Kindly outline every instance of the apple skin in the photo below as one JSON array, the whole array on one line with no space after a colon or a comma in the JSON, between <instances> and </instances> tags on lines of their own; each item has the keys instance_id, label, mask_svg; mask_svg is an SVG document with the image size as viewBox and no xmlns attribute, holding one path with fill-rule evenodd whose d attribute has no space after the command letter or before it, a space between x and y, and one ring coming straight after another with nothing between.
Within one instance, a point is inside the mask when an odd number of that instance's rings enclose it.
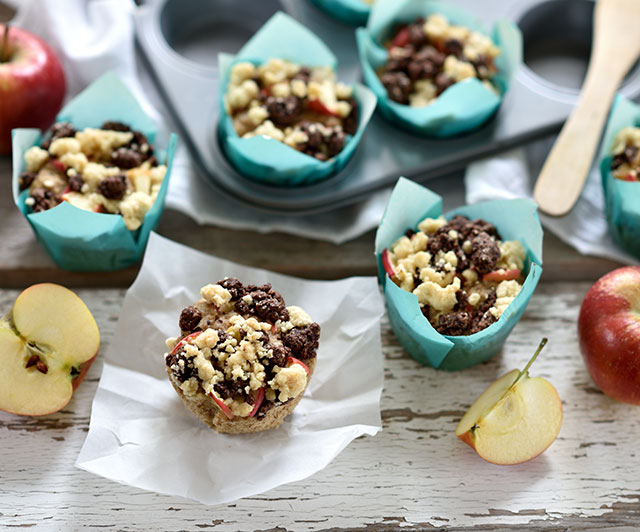
<instances>
[{"instance_id":1,"label":"apple skin","mask_svg":"<svg viewBox=\"0 0 640 532\"><path fill-rule=\"evenodd\" d=\"M517 280L521 275L521 269L510 269L512 270L496 271L490 272L482 276L483 281L490 281L499 282L509 280Z\"/></svg>"},{"instance_id":2,"label":"apple skin","mask_svg":"<svg viewBox=\"0 0 640 532\"><path fill-rule=\"evenodd\" d=\"M48 45L38 37L20 28L10 27L9 31L8 46L9 53L5 52L6 61L0 64L0 154L9 154L11 149L11 129L22 127L34 127L44 130L50 126L61 107L66 89L65 75L59 59ZM0 47L5 33L5 26L0 24Z\"/></svg>"},{"instance_id":3,"label":"apple skin","mask_svg":"<svg viewBox=\"0 0 640 532\"><path fill-rule=\"evenodd\" d=\"M631 404L640 405L640 267L630 266L613 270L597 281L588 291L582 303L578 320L578 333L580 349L588 371L596 386L612 399Z\"/></svg>"},{"instance_id":4,"label":"apple skin","mask_svg":"<svg viewBox=\"0 0 640 532\"><path fill-rule=\"evenodd\" d=\"M382 253L381 260L385 271L389 276L392 280L395 276L395 272L391 263L391 261L389 257L389 253L388 249L385 248Z\"/></svg>"},{"instance_id":5,"label":"apple skin","mask_svg":"<svg viewBox=\"0 0 640 532\"><path fill-rule=\"evenodd\" d=\"M297 364L303 367L303 368L307 374L307 376L310 372L308 366L298 359L290 356L288 356L287 359L287 365L290 365Z\"/></svg>"},{"instance_id":6,"label":"apple skin","mask_svg":"<svg viewBox=\"0 0 640 532\"><path fill-rule=\"evenodd\" d=\"M79 373L72 381L72 387L74 393L84 379L89 370L91 366L95 360L99 352L95 352L97 353L90 359L83 363L79 367Z\"/></svg>"},{"instance_id":7,"label":"apple skin","mask_svg":"<svg viewBox=\"0 0 640 532\"><path fill-rule=\"evenodd\" d=\"M233 420L234 416L230 408L220 399L212 392L211 391L209 395L210 395L214 401L229 420Z\"/></svg>"}]
</instances>

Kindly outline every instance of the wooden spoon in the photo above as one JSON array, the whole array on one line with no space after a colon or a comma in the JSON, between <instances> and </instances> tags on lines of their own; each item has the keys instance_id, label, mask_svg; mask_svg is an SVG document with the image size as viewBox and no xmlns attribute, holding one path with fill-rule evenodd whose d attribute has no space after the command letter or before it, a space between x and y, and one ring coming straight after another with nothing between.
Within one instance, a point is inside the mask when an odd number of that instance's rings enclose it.
<instances>
[{"instance_id":1,"label":"wooden spoon","mask_svg":"<svg viewBox=\"0 0 640 532\"><path fill-rule=\"evenodd\" d=\"M600 0L595 3L593 49L586 77L578 104L566 122L541 171L534 190L534 196L541 210L553 216L563 216L569 212L579 197L593 160L610 107L616 92L624 77L640 55L640 0Z\"/></svg>"}]
</instances>

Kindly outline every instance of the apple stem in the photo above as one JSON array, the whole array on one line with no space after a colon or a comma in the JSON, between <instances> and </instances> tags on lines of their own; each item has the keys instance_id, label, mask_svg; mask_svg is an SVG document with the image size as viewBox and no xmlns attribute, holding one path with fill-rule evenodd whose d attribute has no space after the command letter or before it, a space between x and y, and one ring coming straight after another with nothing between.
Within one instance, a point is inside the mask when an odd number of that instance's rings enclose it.
<instances>
[{"instance_id":1,"label":"apple stem","mask_svg":"<svg viewBox=\"0 0 640 532\"><path fill-rule=\"evenodd\" d=\"M521 372L520 376L525 375L528 371L531 366L537 358L541 351L547 343L548 339L546 337L541 340L541 341L536 351L525 367Z\"/></svg>"},{"instance_id":2,"label":"apple stem","mask_svg":"<svg viewBox=\"0 0 640 532\"><path fill-rule=\"evenodd\" d=\"M8 56L8 49L9 49L8 43L10 24L6 23L4 27L3 37L0 46L0 63L5 63L5 52Z\"/></svg>"}]
</instances>

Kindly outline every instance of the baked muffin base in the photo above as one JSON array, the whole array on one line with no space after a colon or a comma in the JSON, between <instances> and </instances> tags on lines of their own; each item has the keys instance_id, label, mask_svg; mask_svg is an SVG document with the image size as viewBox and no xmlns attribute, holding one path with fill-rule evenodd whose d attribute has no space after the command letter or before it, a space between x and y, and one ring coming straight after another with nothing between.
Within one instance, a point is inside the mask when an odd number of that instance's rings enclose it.
<instances>
[{"instance_id":1,"label":"baked muffin base","mask_svg":"<svg viewBox=\"0 0 640 532\"><path fill-rule=\"evenodd\" d=\"M291 413L303 397L314 370L317 357L303 361L308 368L307 385L303 391L295 398L279 406L272 407L262 418L252 417L237 417L229 420L211 397L202 393L194 397L188 397L174 380L170 368L165 366L171 383L175 390L192 413L203 423L219 433L230 434L237 434L257 432L278 428L287 416Z\"/></svg>"}]
</instances>

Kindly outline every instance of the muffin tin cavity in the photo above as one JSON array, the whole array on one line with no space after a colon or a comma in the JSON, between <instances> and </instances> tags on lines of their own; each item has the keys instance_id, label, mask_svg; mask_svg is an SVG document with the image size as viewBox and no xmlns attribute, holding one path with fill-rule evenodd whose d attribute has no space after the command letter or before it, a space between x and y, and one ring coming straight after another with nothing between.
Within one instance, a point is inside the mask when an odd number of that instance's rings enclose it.
<instances>
[{"instance_id":1,"label":"muffin tin cavity","mask_svg":"<svg viewBox=\"0 0 640 532\"><path fill-rule=\"evenodd\" d=\"M235 53L256 32L277 6L278 2L270 1L252 2L248 0L168 0L161 8L158 21L161 32L168 45L183 58L208 67L217 68L217 52Z\"/></svg>"},{"instance_id":2,"label":"muffin tin cavity","mask_svg":"<svg viewBox=\"0 0 640 532\"><path fill-rule=\"evenodd\" d=\"M592 43L594 2L590 0L547 0L527 3L516 16L518 25L523 35L524 55L523 77L530 86L546 90L558 97L564 95L575 102L587 72ZM636 93L640 88L640 74L636 65L626 78L622 88Z\"/></svg>"},{"instance_id":3,"label":"muffin tin cavity","mask_svg":"<svg viewBox=\"0 0 640 532\"><path fill-rule=\"evenodd\" d=\"M524 39L524 62L531 71L556 86L579 90L586 74L591 45L592 21L593 5L583 0L553 0L533 7L523 15L519 22Z\"/></svg>"}]
</instances>

